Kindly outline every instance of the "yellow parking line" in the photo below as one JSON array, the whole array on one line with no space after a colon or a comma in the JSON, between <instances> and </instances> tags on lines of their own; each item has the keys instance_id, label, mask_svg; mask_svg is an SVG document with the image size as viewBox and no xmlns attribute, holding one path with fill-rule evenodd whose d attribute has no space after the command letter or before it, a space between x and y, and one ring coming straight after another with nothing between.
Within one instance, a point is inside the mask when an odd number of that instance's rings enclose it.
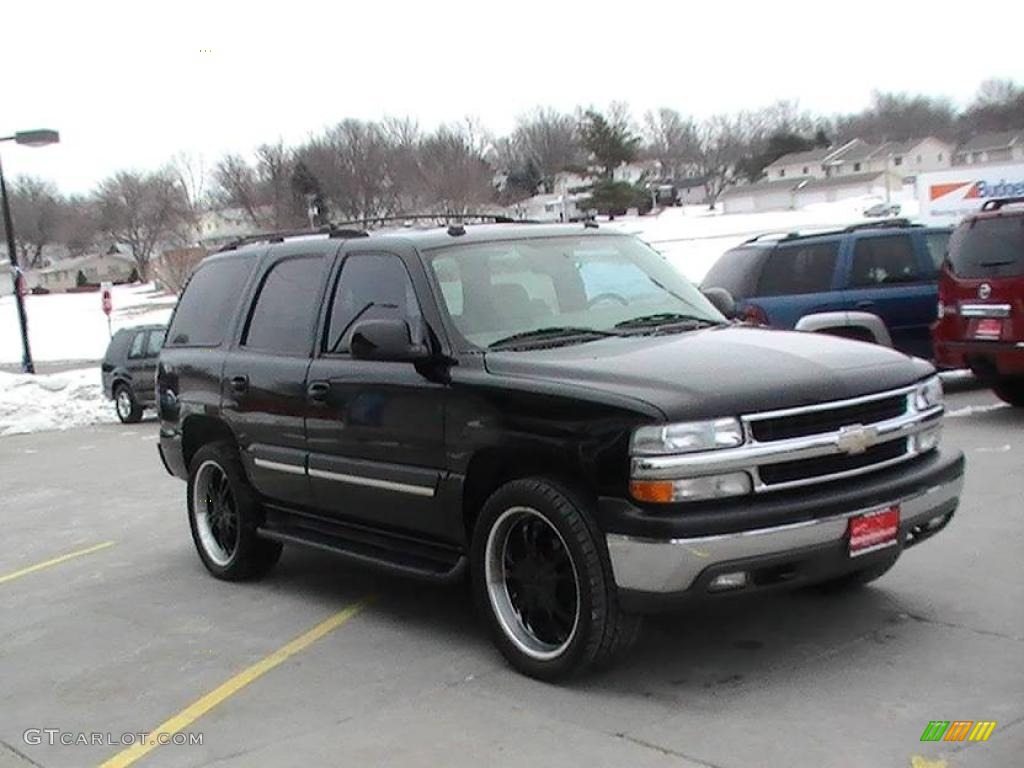
<instances>
[{"instance_id":1,"label":"yellow parking line","mask_svg":"<svg viewBox=\"0 0 1024 768\"><path fill-rule=\"evenodd\" d=\"M0 584L2 584L37 571L59 564L78 557L96 552L114 545L116 541L108 541L84 549L75 551L41 563L16 571L0 577Z\"/></svg>"},{"instance_id":2,"label":"yellow parking line","mask_svg":"<svg viewBox=\"0 0 1024 768\"><path fill-rule=\"evenodd\" d=\"M100 765L100 768L126 768L159 746L157 739L164 733L169 737L185 729L203 715L246 686L343 624L360 612L370 602L368 598L337 613L266 657L245 669L161 724L149 734L145 742L139 742L115 755Z\"/></svg>"}]
</instances>

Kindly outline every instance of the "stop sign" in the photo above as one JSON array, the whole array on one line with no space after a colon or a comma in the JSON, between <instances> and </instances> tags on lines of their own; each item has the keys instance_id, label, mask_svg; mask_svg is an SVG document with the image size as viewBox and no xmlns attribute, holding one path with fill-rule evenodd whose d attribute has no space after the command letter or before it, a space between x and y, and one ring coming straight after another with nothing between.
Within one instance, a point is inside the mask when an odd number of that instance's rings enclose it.
<instances>
[{"instance_id":1,"label":"stop sign","mask_svg":"<svg viewBox=\"0 0 1024 768\"><path fill-rule=\"evenodd\" d=\"M109 317L112 311L112 297L111 288L108 283L104 283L102 287L102 307L104 314Z\"/></svg>"}]
</instances>

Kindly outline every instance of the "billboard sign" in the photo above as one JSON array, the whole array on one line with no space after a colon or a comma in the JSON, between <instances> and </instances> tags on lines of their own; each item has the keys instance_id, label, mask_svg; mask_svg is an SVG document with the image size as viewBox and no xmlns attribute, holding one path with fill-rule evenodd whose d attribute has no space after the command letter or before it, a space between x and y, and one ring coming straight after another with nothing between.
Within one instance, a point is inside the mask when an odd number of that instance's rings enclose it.
<instances>
[{"instance_id":1,"label":"billboard sign","mask_svg":"<svg viewBox=\"0 0 1024 768\"><path fill-rule=\"evenodd\" d=\"M919 174L916 182L920 217L929 223L942 224L955 224L965 215L979 211L985 201L992 198L1015 196L1024 196L1024 163L984 166L962 166L944 171Z\"/></svg>"}]
</instances>

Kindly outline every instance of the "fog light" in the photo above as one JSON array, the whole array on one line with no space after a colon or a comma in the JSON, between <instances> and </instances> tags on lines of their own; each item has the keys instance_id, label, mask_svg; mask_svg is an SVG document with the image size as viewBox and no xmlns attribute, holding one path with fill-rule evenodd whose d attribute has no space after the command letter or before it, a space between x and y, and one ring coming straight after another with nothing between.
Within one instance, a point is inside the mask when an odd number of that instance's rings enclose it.
<instances>
[{"instance_id":1,"label":"fog light","mask_svg":"<svg viewBox=\"0 0 1024 768\"><path fill-rule=\"evenodd\" d=\"M747 573L743 571L723 573L714 578L709 585L708 590L712 592L718 592L743 588L747 586L748 580Z\"/></svg>"},{"instance_id":2,"label":"fog light","mask_svg":"<svg viewBox=\"0 0 1024 768\"><path fill-rule=\"evenodd\" d=\"M752 482L749 474L745 472L732 473L674 480L631 480L630 485L630 492L635 499L648 502L663 503L703 500L750 494L752 487Z\"/></svg>"},{"instance_id":3,"label":"fog light","mask_svg":"<svg viewBox=\"0 0 1024 768\"><path fill-rule=\"evenodd\" d=\"M941 437L941 427L936 427L918 433L915 437L915 449L917 453L923 453L935 449L939 445Z\"/></svg>"}]
</instances>

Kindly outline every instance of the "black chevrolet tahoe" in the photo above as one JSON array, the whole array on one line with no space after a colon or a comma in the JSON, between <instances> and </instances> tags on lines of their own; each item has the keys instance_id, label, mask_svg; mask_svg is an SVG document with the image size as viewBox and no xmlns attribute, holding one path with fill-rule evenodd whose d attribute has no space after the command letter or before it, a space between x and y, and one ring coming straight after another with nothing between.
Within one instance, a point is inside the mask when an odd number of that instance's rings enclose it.
<instances>
[{"instance_id":1,"label":"black chevrolet tahoe","mask_svg":"<svg viewBox=\"0 0 1024 768\"><path fill-rule=\"evenodd\" d=\"M160 354L157 378L161 457L168 471L186 481L189 523L200 558L214 577L231 580L261 577L276 563L284 543L312 545L357 562L441 583L470 575L476 599L499 649L517 670L550 680L608 663L633 643L645 612L684 607L689 601L817 583L840 587L866 583L886 572L903 552L947 526L958 504L964 469L962 453L939 447L944 394L931 364L878 346L815 334L748 327L731 322L659 255L637 239L587 223L562 225L488 224L373 232L339 229L249 238L203 260L182 293Z\"/></svg>"}]
</instances>

